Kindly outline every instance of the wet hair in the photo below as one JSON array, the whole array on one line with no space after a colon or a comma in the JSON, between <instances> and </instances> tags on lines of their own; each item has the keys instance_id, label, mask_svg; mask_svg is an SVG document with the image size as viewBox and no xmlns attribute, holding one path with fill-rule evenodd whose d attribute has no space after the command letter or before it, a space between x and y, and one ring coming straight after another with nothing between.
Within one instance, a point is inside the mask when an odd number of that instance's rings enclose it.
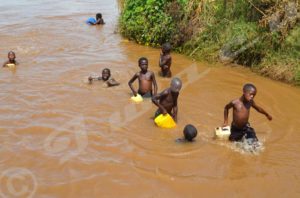
<instances>
[{"instance_id":1,"label":"wet hair","mask_svg":"<svg viewBox=\"0 0 300 198\"><path fill-rule=\"evenodd\" d=\"M101 13L97 13L96 16L96 20L100 19L101 17L102 19L102 14Z\"/></svg>"},{"instance_id":2,"label":"wet hair","mask_svg":"<svg viewBox=\"0 0 300 198\"><path fill-rule=\"evenodd\" d=\"M173 86L177 86L175 87L180 86L180 90L182 86L182 82L179 78L175 77L171 80L171 88Z\"/></svg>"},{"instance_id":3,"label":"wet hair","mask_svg":"<svg viewBox=\"0 0 300 198\"><path fill-rule=\"evenodd\" d=\"M111 73L109 68L105 68L101 71L103 72L104 71L108 71L110 75L110 73Z\"/></svg>"},{"instance_id":4,"label":"wet hair","mask_svg":"<svg viewBox=\"0 0 300 198\"><path fill-rule=\"evenodd\" d=\"M249 83L248 83L244 85L243 88L243 92L244 92L248 91L252 89L257 90L255 86L253 84Z\"/></svg>"},{"instance_id":5,"label":"wet hair","mask_svg":"<svg viewBox=\"0 0 300 198\"><path fill-rule=\"evenodd\" d=\"M193 140L197 135L197 130L193 125L189 124L185 126L183 131L185 139L189 141L193 141Z\"/></svg>"},{"instance_id":6,"label":"wet hair","mask_svg":"<svg viewBox=\"0 0 300 198\"><path fill-rule=\"evenodd\" d=\"M170 43L164 43L162 46L162 48L165 52L170 53L171 49L171 47Z\"/></svg>"},{"instance_id":7,"label":"wet hair","mask_svg":"<svg viewBox=\"0 0 300 198\"><path fill-rule=\"evenodd\" d=\"M138 62L140 65L142 61L145 60L148 64L148 59L146 57L142 57L140 58L139 58Z\"/></svg>"},{"instance_id":8,"label":"wet hair","mask_svg":"<svg viewBox=\"0 0 300 198\"><path fill-rule=\"evenodd\" d=\"M14 56L15 54L15 52L11 51L10 52L9 50L8 55L12 53Z\"/></svg>"}]
</instances>

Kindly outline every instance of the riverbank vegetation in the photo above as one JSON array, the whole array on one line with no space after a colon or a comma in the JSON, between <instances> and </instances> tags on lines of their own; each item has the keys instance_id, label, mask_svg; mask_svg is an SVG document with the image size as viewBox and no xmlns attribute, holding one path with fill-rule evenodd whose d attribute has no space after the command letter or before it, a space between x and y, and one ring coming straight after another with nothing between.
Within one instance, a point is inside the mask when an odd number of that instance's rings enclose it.
<instances>
[{"instance_id":1,"label":"riverbank vegetation","mask_svg":"<svg viewBox=\"0 0 300 198\"><path fill-rule=\"evenodd\" d=\"M170 42L175 51L185 54L199 60L206 60L212 62L219 61L227 63L236 63L249 67L254 71L277 80L279 80L300 85L300 4L299 0L133 0L123 0L123 6L120 18L120 31L124 36L141 44L157 47L166 42Z\"/></svg>"}]
</instances>

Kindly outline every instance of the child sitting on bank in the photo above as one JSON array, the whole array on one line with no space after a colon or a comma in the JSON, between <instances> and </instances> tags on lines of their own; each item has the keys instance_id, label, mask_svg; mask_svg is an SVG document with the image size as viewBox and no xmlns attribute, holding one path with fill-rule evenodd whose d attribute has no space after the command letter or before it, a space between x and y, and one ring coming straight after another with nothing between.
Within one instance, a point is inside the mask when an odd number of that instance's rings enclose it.
<instances>
[{"instance_id":1,"label":"child sitting on bank","mask_svg":"<svg viewBox=\"0 0 300 198\"><path fill-rule=\"evenodd\" d=\"M172 116L175 122L177 122L177 115L178 109L177 102L179 94L179 92L182 86L182 83L180 79L178 78L173 78L171 82L171 83L170 87L166 89L162 92L152 97L152 101L159 109L156 111L155 116L156 117L161 114L162 114L166 115L167 113Z\"/></svg>"},{"instance_id":2,"label":"child sitting on bank","mask_svg":"<svg viewBox=\"0 0 300 198\"><path fill-rule=\"evenodd\" d=\"M161 68L161 75L164 77L171 77L172 75L170 68L171 67L172 59L170 54L171 50L171 45L168 43L166 43L162 45L162 47L159 61L159 65Z\"/></svg>"},{"instance_id":3,"label":"child sitting on bank","mask_svg":"<svg viewBox=\"0 0 300 198\"><path fill-rule=\"evenodd\" d=\"M140 66L140 71L135 74L130 80L128 83L129 86L132 91L133 95L136 96L139 94L144 97L152 97L152 96L157 94L157 85L154 73L153 72L148 70L148 59L144 57L142 57L138 60L139 68ZM138 79L139 87L137 92L133 87L132 84L136 79Z\"/></svg>"},{"instance_id":4,"label":"child sitting on bank","mask_svg":"<svg viewBox=\"0 0 300 198\"><path fill-rule=\"evenodd\" d=\"M88 79L90 84L95 80L99 80L104 82L106 83L108 87L116 86L120 84L121 83L118 83L115 79L111 77L111 74L110 69L106 68L102 70L102 76L96 77L91 77L91 75Z\"/></svg>"},{"instance_id":5,"label":"child sitting on bank","mask_svg":"<svg viewBox=\"0 0 300 198\"><path fill-rule=\"evenodd\" d=\"M264 109L259 106L254 102L254 98L257 92L257 91L256 87L252 84L245 84L243 88L243 95L239 98L233 100L226 105L224 109L224 120L223 127L228 125L228 117L229 109L233 108L233 120L231 124L231 133L229 137L230 142L231 141L241 141L244 136L245 136L246 140L252 138L257 143L258 139L255 132L253 128L251 128L249 122L248 123L250 112L250 108L253 107L254 109L260 113L264 114L269 120L272 120L272 116L267 113Z\"/></svg>"},{"instance_id":6,"label":"child sitting on bank","mask_svg":"<svg viewBox=\"0 0 300 198\"><path fill-rule=\"evenodd\" d=\"M101 25L105 24L103 18L102 19L102 15L101 13L97 13L96 15L96 19L92 17L87 20L86 23L92 25Z\"/></svg>"},{"instance_id":7,"label":"child sitting on bank","mask_svg":"<svg viewBox=\"0 0 300 198\"><path fill-rule=\"evenodd\" d=\"M179 138L175 141L178 142L193 142L195 137L197 136L197 130L193 125L189 124L185 126L183 131L184 137L185 138Z\"/></svg>"},{"instance_id":8,"label":"child sitting on bank","mask_svg":"<svg viewBox=\"0 0 300 198\"><path fill-rule=\"evenodd\" d=\"M15 60L16 58L16 56L14 52L12 51L11 50L8 54L8 60L3 63L3 67L7 67L14 66L20 64Z\"/></svg>"}]
</instances>

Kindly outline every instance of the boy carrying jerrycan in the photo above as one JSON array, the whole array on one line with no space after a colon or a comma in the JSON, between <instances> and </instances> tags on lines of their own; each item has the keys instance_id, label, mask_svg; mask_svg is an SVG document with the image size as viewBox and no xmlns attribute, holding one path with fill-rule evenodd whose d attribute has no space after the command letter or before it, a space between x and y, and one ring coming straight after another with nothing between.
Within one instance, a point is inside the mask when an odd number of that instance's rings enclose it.
<instances>
[{"instance_id":1,"label":"boy carrying jerrycan","mask_svg":"<svg viewBox=\"0 0 300 198\"><path fill-rule=\"evenodd\" d=\"M157 126L164 128L172 128L176 126L177 118L177 113L178 109L177 102L179 94L179 92L182 86L182 81L178 78L173 78L171 82L170 87L166 89L160 93L154 96L153 95L152 102L159 108L156 112L154 118L155 116L155 118L154 122L158 125Z\"/></svg>"}]
</instances>

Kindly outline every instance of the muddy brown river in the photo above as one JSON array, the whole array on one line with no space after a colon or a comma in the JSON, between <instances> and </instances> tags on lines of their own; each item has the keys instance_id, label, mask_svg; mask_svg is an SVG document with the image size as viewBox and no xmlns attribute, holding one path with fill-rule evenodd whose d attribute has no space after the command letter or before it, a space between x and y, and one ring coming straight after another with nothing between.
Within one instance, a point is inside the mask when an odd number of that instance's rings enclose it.
<instances>
[{"instance_id":1,"label":"muddy brown river","mask_svg":"<svg viewBox=\"0 0 300 198\"><path fill-rule=\"evenodd\" d=\"M20 63L16 69L0 68L0 197L49 198L128 197L254 197L300 197L300 89L256 75L245 68L196 62L182 55L172 53L173 60L172 69L173 74L181 78L184 85L179 97L178 126L173 129L161 129L155 126L152 119L156 108L149 99L140 104L133 104L130 100L130 91L127 82L138 69L137 60L142 56L149 58L149 69L157 74L159 70L158 61L160 50L138 45L123 38L115 32L119 14L118 3L114 0L58 0L0 0L0 61L5 62L9 50L14 50ZM263 115L251 110L250 122L264 146L261 152L253 154L237 149L233 144L226 141L213 139L213 129L223 123L223 110L226 103L242 95L242 85L247 82L253 82L259 89L255 101L274 117L271 122ZM120 82L121 86L106 88L100 81L90 85L85 82L89 75L99 74L104 67L109 67L114 78ZM189 123L197 126L198 134L195 142L188 144L175 143L175 139L182 136L182 128ZM104 26L88 26L84 21L90 17L94 17L97 12L101 12L106 23ZM169 85L170 79L164 79L156 75L160 92Z\"/></svg>"}]
</instances>

